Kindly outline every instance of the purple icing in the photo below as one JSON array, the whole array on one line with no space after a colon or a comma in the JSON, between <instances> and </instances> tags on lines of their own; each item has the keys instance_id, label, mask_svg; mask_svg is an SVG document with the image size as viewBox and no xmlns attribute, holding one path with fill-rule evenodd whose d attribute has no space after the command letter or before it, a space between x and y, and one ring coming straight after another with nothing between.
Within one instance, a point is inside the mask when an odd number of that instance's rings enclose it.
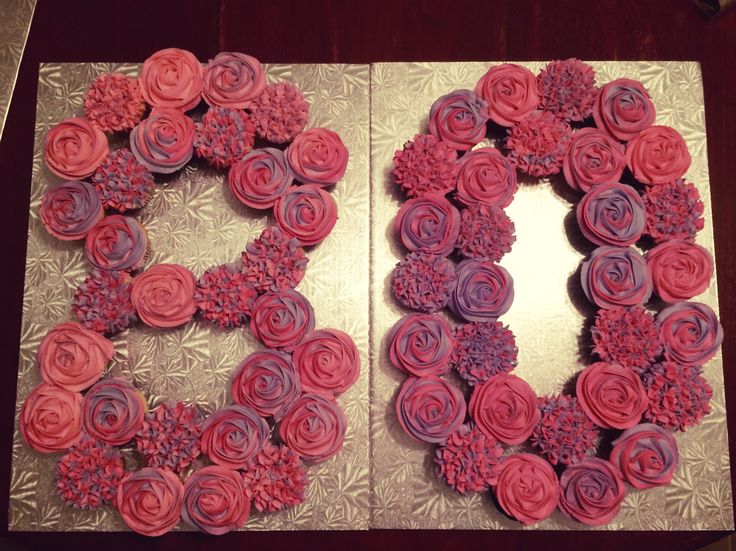
<instances>
[{"instance_id":1,"label":"purple icing","mask_svg":"<svg viewBox=\"0 0 736 551\"><path fill-rule=\"evenodd\" d=\"M609 309L619 306L633 306L645 303L650 297L652 290L652 282L648 266L645 259L634 249L630 247L623 248L619 247L601 246L593 251L589 259L581 265L581 284L586 297L601 308Z\"/></svg>"},{"instance_id":2,"label":"purple icing","mask_svg":"<svg viewBox=\"0 0 736 551\"><path fill-rule=\"evenodd\" d=\"M421 378L411 377L404 382L396 402L396 409L399 422L405 432L417 440L433 443L443 443L451 434L459 429L465 419L466 413L466 402L460 389L440 377L430 376Z\"/></svg>"},{"instance_id":3,"label":"purple icing","mask_svg":"<svg viewBox=\"0 0 736 551\"><path fill-rule=\"evenodd\" d=\"M260 148L250 152L232 166L229 173L229 187L238 200L252 208L263 209L272 207L277 198L285 194L294 180L294 175L286 160L283 151L273 148Z\"/></svg>"},{"instance_id":4,"label":"purple icing","mask_svg":"<svg viewBox=\"0 0 736 551\"><path fill-rule=\"evenodd\" d=\"M94 187L84 182L78 181L69 181L49 188L42 198L40 210L40 218L49 233L62 240L75 240L83 238L99 221L103 213L101 201Z\"/></svg>"},{"instance_id":5,"label":"purple icing","mask_svg":"<svg viewBox=\"0 0 736 551\"><path fill-rule=\"evenodd\" d=\"M456 268L457 282L450 299L450 308L458 317L466 321L473 322L493 321L506 312L510 307L514 297L513 280L511 276L504 268L489 261L478 261L469 259L461 262Z\"/></svg>"},{"instance_id":6,"label":"purple icing","mask_svg":"<svg viewBox=\"0 0 736 551\"><path fill-rule=\"evenodd\" d=\"M576 213L579 227L584 236L590 241L598 245L610 245L624 247L632 245L641 237L646 225L646 214L642 200L638 193L632 187L622 184L614 183L595 186L585 195L578 205Z\"/></svg>"},{"instance_id":7,"label":"purple icing","mask_svg":"<svg viewBox=\"0 0 736 551\"><path fill-rule=\"evenodd\" d=\"M148 237L142 224L133 218L120 215L112 215L103 219L86 237L85 250L88 260L97 268L108 270L133 270L141 268L144 262L144 258L148 245Z\"/></svg>"},{"instance_id":8,"label":"purple icing","mask_svg":"<svg viewBox=\"0 0 736 551\"><path fill-rule=\"evenodd\" d=\"M488 115L486 102L471 91L466 89L460 89L437 99L431 107L429 117L429 132L440 140L457 150L469 150L483 139L485 135Z\"/></svg>"},{"instance_id":9,"label":"purple icing","mask_svg":"<svg viewBox=\"0 0 736 551\"><path fill-rule=\"evenodd\" d=\"M664 349L665 356L670 360L688 365L702 365L713 357L722 343L724 336L723 329L713 309L706 304L694 302L680 302L662 310L656 318L660 326L660 336Z\"/></svg>"},{"instance_id":10,"label":"purple icing","mask_svg":"<svg viewBox=\"0 0 736 551\"><path fill-rule=\"evenodd\" d=\"M395 227L404 246L411 251L421 250L442 255L448 255L454 249L460 227L460 213L446 198L439 196L427 196L410 199L403 204L395 220Z\"/></svg>"}]
</instances>

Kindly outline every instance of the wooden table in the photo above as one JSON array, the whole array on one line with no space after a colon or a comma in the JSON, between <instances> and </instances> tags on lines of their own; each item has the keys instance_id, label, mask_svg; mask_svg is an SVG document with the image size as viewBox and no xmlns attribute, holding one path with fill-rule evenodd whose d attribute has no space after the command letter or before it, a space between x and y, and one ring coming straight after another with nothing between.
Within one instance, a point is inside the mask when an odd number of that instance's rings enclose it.
<instances>
[{"instance_id":1,"label":"wooden table","mask_svg":"<svg viewBox=\"0 0 736 551\"><path fill-rule=\"evenodd\" d=\"M327 62L366 63L374 61L546 60L556 58L631 60L696 60L702 64L721 317L727 337L723 347L727 403L732 411L736 406L736 377L728 368L736 359L736 239L736 86L736 9L710 22L687 0L487 0L442 2L309 0L293 1L180 0L111 2L56 0L39 0L0 147L0 160L5 206L0 222L7 259L0 296L4 311L0 345L4 367L0 372L0 503L7 504L22 298L38 63L44 61L142 61L157 49L173 46L189 49L202 61L221 51L244 51L267 63ZM322 545L328 549L383 549L425 547L436 549L552 549L645 550L658 545L672 551L697 548L721 537L723 533L626 533L470 532L266 533L239 532L217 539L189 533L176 533L150 542L134 534L7 534L7 506L0 507L0 548L19 549L55 546L118 549L146 543L161 549L262 546L272 549ZM732 456L736 446L736 426L729 427Z\"/></svg>"}]
</instances>

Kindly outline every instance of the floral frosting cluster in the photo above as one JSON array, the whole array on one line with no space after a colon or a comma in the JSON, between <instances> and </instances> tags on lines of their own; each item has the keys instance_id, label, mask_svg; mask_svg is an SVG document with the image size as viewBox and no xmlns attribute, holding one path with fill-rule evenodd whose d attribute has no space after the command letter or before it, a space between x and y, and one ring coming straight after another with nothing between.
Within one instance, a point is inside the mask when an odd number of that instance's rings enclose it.
<instances>
[{"instance_id":1,"label":"floral frosting cluster","mask_svg":"<svg viewBox=\"0 0 736 551\"><path fill-rule=\"evenodd\" d=\"M693 241L703 225L703 204L694 185L684 178L692 160L684 139L675 129L655 124L655 107L645 87L637 81L622 78L597 87L593 67L576 59L551 62L536 75L518 64L493 65L472 89L455 90L437 99L429 110L428 134L418 134L394 154L391 178L406 196L395 218L394 231L407 253L391 273L391 288L398 303L414 311L397 321L387 336L389 362L408 376L397 394L395 409L400 426L414 440L436 445L433 457L438 476L459 494L492 491L501 510L525 525L542 521L558 509L572 520L591 525L606 524L615 518L629 487L642 489L669 484L680 459L673 432L697 425L710 411L711 388L703 377L703 366L718 352L724 333L713 309L691 300L707 290L714 271L712 254ZM559 174L573 192L582 195L573 208L580 234L595 247L580 268L580 284L587 299L598 309L590 331L595 361L579 372L568 389L557 395L537 396L529 384L513 373L518 358L514 335L499 319L511 308L514 296L513 278L499 263L515 242L514 225L504 210L514 200L520 174L538 178ZM507 135L496 148L480 142L502 131Z\"/></svg>"},{"instance_id":2,"label":"floral frosting cluster","mask_svg":"<svg viewBox=\"0 0 736 551\"><path fill-rule=\"evenodd\" d=\"M361 356L351 337L338 329L318 328L310 301L295 289L304 276L308 260L304 248L320 244L334 228L338 207L328 190L345 176L349 154L339 135L326 128L307 129L309 106L300 90L290 82L268 84L261 62L247 54L222 52L203 65L190 52L170 47L145 60L138 79L115 73L100 76L91 83L84 100L85 116L67 119L51 128L45 139L45 163L51 171L65 181L49 188L41 200L39 217L50 234L61 240L82 240L92 270L73 295L72 310L77 319L56 324L37 348L41 383L26 397L18 424L26 443L40 453L63 452L56 467L56 491L66 504L89 511L110 503L132 530L152 537L171 531L181 521L215 536L244 526L253 506L260 512L276 512L305 501L308 481L306 464L327 461L342 449L348 422L336 399L358 380ZM147 265L150 245L146 230L134 215L157 193L154 175L176 173L195 156L228 173L227 186L237 200L257 210L273 209L273 221L243 252L236 262L211 267L199 278L181 264ZM153 408L132 380L104 375L115 372L115 348L109 337L139 322L158 329L187 325L196 315L224 329L243 327L266 347L247 356L235 370L231 382L232 403L207 415L196 405L163 401ZM129 132L129 145L111 151L106 133ZM122 446L128 446L143 467L133 471L123 460Z\"/></svg>"}]
</instances>

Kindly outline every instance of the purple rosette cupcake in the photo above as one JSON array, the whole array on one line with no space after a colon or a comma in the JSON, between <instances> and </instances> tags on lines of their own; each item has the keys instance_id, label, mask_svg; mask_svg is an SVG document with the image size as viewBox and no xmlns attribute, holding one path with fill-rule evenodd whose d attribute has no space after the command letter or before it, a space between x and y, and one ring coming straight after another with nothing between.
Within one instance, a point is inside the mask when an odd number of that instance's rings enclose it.
<instances>
[{"instance_id":1,"label":"purple rosette cupcake","mask_svg":"<svg viewBox=\"0 0 736 551\"><path fill-rule=\"evenodd\" d=\"M577 220L581 231L586 238L597 245L609 245L621 247L626 247L632 245L641 237L646 225L646 214L642 200L638 193L631 186L615 183L608 183L595 186L589 191L578 204L576 212Z\"/></svg>"},{"instance_id":2,"label":"purple rosette cupcake","mask_svg":"<svg viewBox=\"0 0 736 551\"><path fill-rule=\"evenodd\" d=\"M454 249L460 226L460 213L446 198L439 196L428 196L411 199L405 202L399 211L395 220L395 228L404 246L411 251L419 250L447 256Z\"/></svg>"},{"instance_id":3,"label":"purple rosette cupcake","mask_svg":"<svg viewBox=\"0 0 736 551\"><path fill-rule=\"evenodd\" d=\"M570 518L588 525L602 525L608 523L618 514L622 502L626 495L626 488L618 470L613 464L602 459L591 457L579 463L567 467L560 478L561 494L559 506L562 512Z\"/></svg>"},{"instance_id":4,"label":"purple rosette cupcake","mask_svg":"<svg viewBox=\"0 0 736 551\"><path fill-rule=\"evenodd\" d=\"M454 348L454 341L451 327L445 319L437 315L425 314L411 314L400 319L393 327L388 335L389 347L389 358L392 365L402 371L418 377L434 375L441 375L448 372L450 368L449 362Z\"/></svg>"},{"instance_id":5,"label":"purple rosette cupcake","mask_svg":"<svg viewBox=\"0 0 736 551\"><path fill-rule=\"evenodd\" d=\"M49 188L45 193L41 201L40 218L46 229L53 236L61 240L68 241L82 239L102 218L104 214L101 201L94 187L84 182L78 181L70 181Z\"/></svg>"},{"instance_id":6,"label":"purple rosette cupcake","mask_svg":"<svg viewBox=\"0 0 736 551\"><path fill-rule=\"evenodd\" d=\"M297 186L291 186L284 195L277 198L274 204L274 217L278 225L285 234L297 238L303 246L316 245L325 239L333 229L338 219L337 210L337 204L330 194L317 184L309 184Z\"/></svg>"},{"instance_id":7,"label":"purple rosette cupcake","mask_svg":"<svg viewBox=\"0 0 736 551\"><path fill-rule=\"evenodd\" d=\"M211 59L203 70L202 83L202 96L208 105L237 109L242 109L250 107L252 101L262 93L266 86L266 80L265 73L261 64L257 59L249 55L237 52L221 52Z\"/></svg>"},{"instance_id":8,"label":"purple rosette cupcake","mask_svg":"<svg viewBox=\"0 0 736 551\"><path fill-rule=\"evenodd\" d=\"M574 190L586 192L595 186L603 184L613 184L619 182L626 166L625 151L624 146L604 132L595 128L584 128L574 133L563 160L563 173L568 184Z\"/></svg>"},{"instance_id":9,"label":"purple rosette cupcake","mask_svg":"<svg viewBox=\"0 0 736 551\"><path fill-rule=\"evenodd\" d=\"M282 291L264 293L253 303L250 327L253 334L268 347L275 348L283 348L290 350L300 342L309 333L314 329L315 322L314 311L308 299L293 289L287 289Z\"/></svg>"},{"instance_id":10,"label":"purple rosette cupcake","mask_svg":"<svg viewBox=\"0 0 736 551\"><path fill-rule=\"evenodd\" d=\"M424 252L411 252L394 268L392 275L392 288L395 298L405 306L412 309L430 313L438 311L445 307L450 299L450 295L455 286L455 266L443 256Z\"/></svg>"},{"instance_id":11,"label":"purple rosette cupcake","mask_svg":"<svg viewBox=\"0 0 736 551\"><path fill-rule=\"evenodd\" d=\"M294 176L287 162L283 152L274 148L261 148L252 151L233 164L228 175L229 187L234 196L242 203L252 208L259 209L271 208L279 197L285 194L294 180Z\"/></svg>"},{"instance_id":12,"label":"purple rosette cupcake","mask_svg":"<svg viewBox=\"0 0 736 551\"><path fill-rule=\"evenodd\" d=\"M724 336L723 329L713 309L706 304L693 302L679 302L661 311L657 317L660 328L660 337L663 344L665 357L669 360L688 365L702 365L708 361L715 355L723 341Z\"/></svg>"},{"instance_id":13,"label":"purple rosette cupcake","mask_svg":"<svg viewBox=\"0 0 736 551\"><path fill-rule=\"evenodd\" d=\"M488 261L464 260L456 268L457 282L450 298L450 307L454 314L465 321L474 322L494 321L509 309L514 297L513 280L510 274L502 267Z\"/></svg>"},{"instance_id":14,"label":"purple rosette cupcake","mask_svg":"<svg viewBox=\"0 0 736 551\"><path fill-rule=\"evenodd\" d=\"M625 431L614 441L610 456L610 460L621 472L624 478L635 488L642 489L666 485L670 483L679 461L679 455L676 441L673 434L654 424L645 423L635 426Z\"/></svg>"},{"instance_id":15,"label":"purple rosette cupcake","mask_svg":"<svg viewBox=\"0 0 736 551\"><path fill-rule=\"evenodd\" d=\"M444 443L449 436L460 428L466 416L466 402L460 390L444 379L434 376L420 378L411 377L406 380L402 386L396 401L396 411L400 425L408 435L419 441L434 443Z\"/></svg>"},{"instance_id":16,"label":"purple rosette cupcake","mask_svg":"<svg viewBox=\"0 0 736 551\"><path fill-rule=\"evenodd\" d=\"M582 264L581 271L581 284L586 297L599 307L608 309L620 306L635 306L645 303L650 297L652 290L651 276L645 259L634 249L630 247L625 248L621 247L601 246L593 251L589 259Z\"/></svg>"},{"instance_id":17,"label":"purple rosette cupcake","mask_svg":"<svg viewBox=\"0 0 736 551\"><path fill-rule=\"evenodd\" d=\"M130 134L130 147L133 154L139 162L149 170L155 173L170 174L184 167L191 159L194 149L195 125L192 119L176 109L170 108L154 108L150 115L135 127Z\"/></svg>"},{"instance_id":18,"label":"purple rosette cupcake","mask_svg":"<svg viewBox=\"0 0 736 551\"><path fill-rule=\"evenodd\" d=\"M85 252L88 259L96 268L107 270L136 270L142 268L149 241L146 231L140 222L133 218L120 215L112 215L105 218L87 234L85 242Z\"/></svg>"},{"instance_id":19,"label":"purple rosette cupcake","mask_svg":"<svg viewBox=\"0 0 736 551\"><path fill-rule=\"evenodd\" d=\"M646 90L640 82L628 79L617 79L606 84L599 89L595 105L593 109L593 117L597 127L619 141L628 141L635 137L638 133L652 125L655 119L655 108Z\"/></svg>"},{"instance_id":20,"label":"purple rosette cupcake","mask_svg":"<svg viewBox=\"0 0 736 551\"><path fill-rule=\"evenodd\" d=\"M291 356L285 353L273 350L263 350L252 353L245 358L237 368L233 377L231 388L231 392L233 399L236 403L253 409L260 415L264 417L273 417L277 422L288 409L299 397L301 393L301 386L298 372L292 363Z\"/></svg>"},{"instance_id":21,"label":"purple rosette cupcake","mask_svg":"<svg viewBox=\"0 0 736 551\"><path fill-rule=\"evenodd\" d=\"M102 379L92 387L85 396L83 402L83 422L85 432L90 436L110 445L119 446L130 442L143 426L144 417L147 409L142 393L133 386L131 382L121 378Z\"/></svg>"},{"instance_id":22,"label":"purple rosette cupcake","mask_svg":"<svg viewBox=\"0 0 736 551\"><path fill-rule=\"evenodd\" d=\"M429 132L455 149L461 151L469 150L484 138L486 131L486 123L488 119L487 103L482 99L469 90L464 89L452 92L437 99L432 105L429 115Z\"/></svg>"},{"instance_id":23,"label":"purple rosette cupcake","mask_svg":"<svg viewBox=\"0 0 736 551\"><path fill-rule=\"evenodd\" d=\"M205 467L194 472L185 481L183 501L181 511L181 516L185 523L201 531L211 535L221 535L243 526L248 519L250 511L250 502L243 488L244 480L240 472L215 465Z\"/></svg>"},{"instance_id":24,"label":"purple rosette cupcake","mask_svg":"<svg viewBox=\"0 0 736 551\"><path fill-rule=\"evenodd\" d=\"M234 469L242 469L263 447L268 440L269 430L267 422L253 409L239 405L230 405L214 412L205 420L202 428L201 445L202 451L215 463L223 467Z\"/></svg>"}]
</instances>

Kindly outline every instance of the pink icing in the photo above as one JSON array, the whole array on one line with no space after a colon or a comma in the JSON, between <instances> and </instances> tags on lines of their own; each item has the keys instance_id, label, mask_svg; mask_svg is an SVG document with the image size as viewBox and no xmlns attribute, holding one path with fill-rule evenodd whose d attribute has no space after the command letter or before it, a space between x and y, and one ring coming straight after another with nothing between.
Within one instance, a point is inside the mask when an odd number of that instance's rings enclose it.
<instances>
[{"instance_id":1,"label":"pink icing","mask_svg":"<svg viewBox=\"0 0 736 551\"><path fill-rule=\"evenodd\" d=\"M307 246L314 245L322 241L332 230L337 220L337 206L332 196L318 185L314 184L293 186L282 196L276 199L274 206L274 216L278 225L284 233L298 239L302 245Z\"/></svg>"},{"instance_id":2,"label":"pink icing","mask_svg":"<svg viewBox=\"0 0 736 551\"><path fill-rule=\"evenodd\" d=\"M95 267L107 270L137 270L143 266L148 245L148 237L144 228L140 222L134 218L120 215L110 215L104 219L87 234L85 242L85 252L88 259Z\"/></svg>"},{"instance_id":3,"label":"pink icing","mask_svg":"<svg viewBox=\"0 0 736 551\"><path fill-rule=\"evenodd\" d=\"M588 416L594 423L603 428L624 429L629 428L640 422L642 414L647 410L648 401L645 390L636 372L613 363L597 362L584 369L579 375L576 385L576 395L581 406Z\"/></svg>"},{"instance_id":4,"label":"pink icing","mask_svg":"<svg viewBox=\"0 0 736 551\"><path fill-rule=\"evenodd\" d=\"M82 395L53 385L42 383L33 390L24 402L19 419L19 428L23 437L30 446L40 453L50 453L68 448L78 442L82 437Z\"/></svg>"},{"instance_id":5,"label":"pink icing","mask_svg":"<svg viewBox=\"0 0 736 551\"><path fill-rule=\"evenodd\" d=\"M174 48L168 48L156 52L145 61L142 68L140 79L142 94L147 103L154 108L170 108L185 111L191 110L199 103L202 91L203 82L202 77L203 73L201 65L192 53L185 50Z\"/></svg>"},{"instance_id":6,"label":"pink icing","mask_svg":"<svg viewBox=\"0 0 736 551\"><path fill-rule=\"evenodd\" d=\"M315 462L322 462L337 454L342 447L346 430L346 418L339 406L334 400L317 394L303 394L292 406L283 418L279 427L279 435L284 444L304 459Z\"/></svg>"},{"instance_id":7,"label":"pink icing","mask_svg":"<svg viewBox=\"0 0 736 551\"><path fill-rule=\"evenodd\" d=\"M638 133L652 125L655 119L655 108L646 90L640 82L628 79L616 79L599 88L593 112L593 116L597 127L619 141L628 141L635 137Z\"/></svg>"},{"instance_id":8,"label":"pink icing","mask_svg":"<svg viewBox=\"0 0 736 551\"><path fill-rule=\"evenodd\" d=\"M691 157L684 139L676 130L666 126L653 126L642 131L629 142L626 149L626 160L629 168L637 180L646 184L662 184L670 182L682 177L688 169L691 163Z\"/></svg>"},{"instance_id":9,"label":"pink icing","mask_svg":"<svg viewBox=\"0 0 736 551\"><path fill-rule=\"evenodd\" d=\"M228 469L214 464L195 471L186 479L184 487L184 495L181 511L182 519L188 524L210 535L221 535L241 527L245 524L248 519L250 511L250 502L245 493L243 486L243 478L238 471Z\"/></svg>"},{"instance_id":10,"label":"pink icing","mask_svg":"<svg viewBox=\"0 0 736 551\"><path fill-rule=\"evenodd\" d=\"M250 327L253 334L267 346L273 348L283 348L290 350L300 342L310 332L314 329L315 321L313 309L308 299L293 289L287 289L279 292L267 292L260 296L253 305Z\"/></svg>"},{"instance_id":11,"label":"pink icing","mask_svg":"<svg viewBox=\"0 0 736 551\"><path fill-rule=\"evenodd\" d=\"M571 140L563 161L563 172L567 183L573 189L585 192L589 191L592 187L602 184L611 184L619 182L626 165L624 146L596 128L583 128L574 133Z\"/></svg>"},{"instance_id":12,"label":"pink icing","mask_svg":"<svg viewBox=\"0 0 736 551\"><path fill-rule=\"evenodd\" d=\"M661 311L657 317L660 327L660 338L664 347L665 357L671 361L689 365L703 365L715 355L723 341L724 336L723 329L713 309L706 304L694 302L679 302Z\"/></svg>"},{"instance_id":13,"label":"pink icing","mask_svg":"<svg viewBox=\"0 0 736 551\"><path fill-rule=\"evenodd\" d=\"M181 516L180 512L184 496L184 487L178 476L171 471L163 469L145 467L139 470L127 472L118 486L116 506L121 517L128 526L137 533L147 536L159 536L168 532L178 524Z\"/></svg>"},{"instance_id":14,"label":"pink icing","mask_svg":"<svg viewBox=\"0 0 736 551\"><path fill-rule=\"evenodd\" d=\"M464 155L459 164L460 167L457 180L457 199L466 206L481 204L505 208L511 203L518 188L516 172L506 157L498 150L492 147L485 147L471 151Z\"/></svg>"},{"instance_id":15,"label":"pink icing","mask_svg":"<svg viewBox=\"0 0 736 551\"><path fill-rule=\"evenodd\" d=\"M134 128L130 135L130 144L131 150L138 161L152 172L166 174L172 173L184 167L192 157L195 132L195 125L192 119L175 109L167 108L155 108L149 116Z\"/></svg>"},{"instance_id":16,"label":"pink icing","mask_svg":"<svg viewBox=\"0 0 736 551\"><path fill-rule=\"evenodd\" d=\"M360 357L356 346L351 337L342 331L335 329L322 329L307 334L304 338L293 350L293 362L299 373L302 387L304 391L324 394L330 397L336 397L349 389L357 380L360 373Z\"/></svg>"},{"instance_id":17,"label":"pink icing","mask_svg":"<svg viewBox=\"0 0 736 551\"><path fill-rule=\"evenodd\" d=\"M196 283L194 276L187 268L176 264L158 264L134 278L131 291L131 300L138 316L147 325L164 328L175 327L187 323L195 313L194 294Z\"/></svg>"},{"instance_id":18,"label":"pink icing","mask_svg":"<svg viewBox=\"0 0 736 551\"><path fill-rule=\"evenodd\" d=\"M638 489L644 489L669 484L678 465L679 455L676 441L672 433L654 424L644 423L633 427L625 431L614 441L610 456L610 460L621 472L624 478L633 486Z\"/></svg>"},{"instance_id":19,"label":"pink icing","mask_svg":"<svg viewBox=\"0 0 736 551\"><path fill-rule=\"evenodd\" d=\"M447 321L439 315L423 314L411 314L399 320L393 327L388 336L390 361L396 368L418 377L445 374L451 369L449 363L455 344L451 327Z\"/></svg>"},{"instance_id":20,"label":"pink icing","mask_svg":"<svg viewBox=\"0 0 736 551\"><path fill-rule=\"evenodd\" d=\"M243 360L234 373L231 388L232 397L235 402L253 409L260 415L264 417L273 416L276 421L280 420L283 415L301 394L301 385L299 375L288 354L273 350L265 350L252 353Z\"/></svg>"},{"instance_id":21,"label":"pink icing","mask_svg":"<svg viewBox=\"0 0 736 551\"><path fill-rule=\"evenodd\" d=\"M497 481L493 491L502 509L525 525L530 525L545 519L551 515L557 507L560 496L560 488L557 477L551 465L543 459L535 455L527 453L522 453L505 457L497 468Z\"/></svg>"},{"instance_id":22,"label":"pink icing","mask_svg":"<svg viewBox=\"0 0 736 551\"><path fill-rule=\"evenodd\" d=\"M302 182L323 185L334 184L343 178L348 164L349 154L347 149L337 133L325 128L313 128L297 135L286 151L286 158L297 179Z\"/></svg>"},{"instance_id":23,"label":"pink icing","mask_svg":"<svg viewBox=\"0 0 736 551\"><path fill-rule=\"evenodd\" d=\"M50 129L44 141L45 161L49 169L58 176L67 180L73 180L85 178L93 174L107 156L109 150L107 139L102 131L83 118L70 118L62 121Z\"/></svg>"},{"instance_id":24,"label":"pink icing","mask_svg":"<svg viewBox=\"0 0 736 551\"><path fill-rule=\"evenodd\" d=\"M293 181L294 177L283 152L274 148L260 148L252 151L231 166L228 177L230 190L239 201L252 208L259 209L271 208L278 199L286 193Z\"/></svg>"},{"instance_id":25,"label":"pink icing","mask_svg":"<svg viewBox=\"0 0 736 551\"><path fill-rule=\"evenodd\" d=\"M201 443L202 451L215 463L221 466L232 469L242 469L263 447L267 441L269 433L269 427L265 420L253 409L239 405L230 405L216 411L205 420L202 429Z\"/></svg>"},{"instance_id":26,"label":"pink icing","mask_svg":"<svg viewBox=\"0 0 736 551\"><path fill-rule=\"evenodd\" d=\"M491 67L488 71L478 82L475 89L477 95L487 102L489 117L497 124L508 127L523 119L531 112L536 109L540 101L538 93L536 77L532 72L525 68L515 64L502 64Z\"/></svg>"},{"instance_id":27,"label":"pink icing","mask_svg":"<svg viewBox=\"0 0 736 551\"><path fill-rule=\"evenodd\" d=\"M671 240L656 246L647 253L647 262L651 272L654 291L666 302L672 303L691 298L704 292L709 286L714 267L712 255L702 246L679 240Z\"/></svg>"}]
</instances>

